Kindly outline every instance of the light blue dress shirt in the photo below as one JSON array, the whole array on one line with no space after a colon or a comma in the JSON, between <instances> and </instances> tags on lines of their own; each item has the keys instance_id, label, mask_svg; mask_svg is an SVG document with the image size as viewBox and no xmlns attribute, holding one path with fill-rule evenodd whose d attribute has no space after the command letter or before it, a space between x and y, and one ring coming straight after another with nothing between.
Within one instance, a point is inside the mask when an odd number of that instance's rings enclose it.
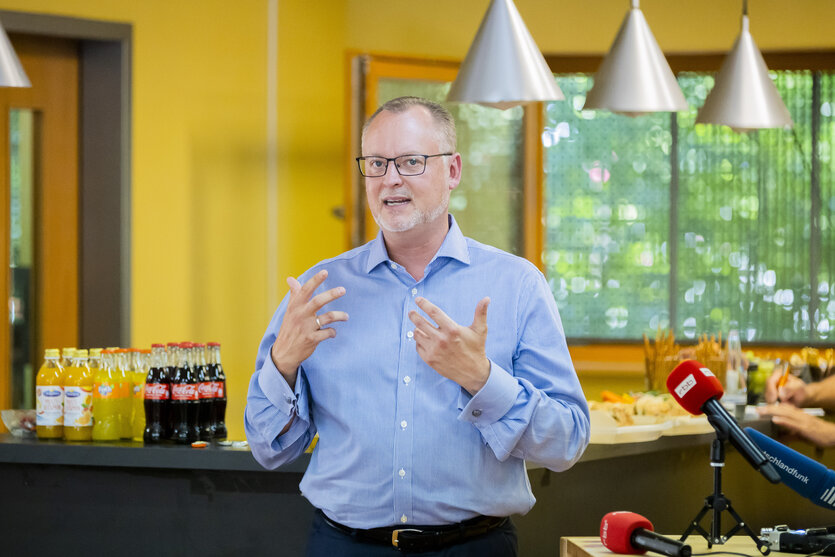
<instances>
[{"instance_id":1,"label":"light blue dress shirt","mask_svg":"<svg viewBox=\"0 0 835 557\"><path fill-rule=\"evenodd\" d=\"M267 469L275 468L300 456L318 431L319 440L300 485L303 496L332 519L351 527L369 528L402 524L428 525L457 523L479 514L497 516L528 513L535 501L527 476L525 460L561 472L578 461L590 439L587 403L570 359L556 304L543 275L529 261L464 237L451 215L450 231L419 282L389 258L381 235L367 244L316 265L298 279L302 283L324 268L329 276L317 292L343 285L347 293L322 309L347 311L350 320L331 324L337 335L320 343L313 354L301 364L294 392L277 370L269 355L289 300L286 296L274 315L261 342L248 394L244 426L254 458ZM418 355L413 338L414 325L408 317L418 295L428 299L461 325L471 325L478 300L490 296L486 352L491 365L488 383L474 396L432 369ZM298 417L288 431L278 436L293 414Z\"/></svg>"}]
</instances>

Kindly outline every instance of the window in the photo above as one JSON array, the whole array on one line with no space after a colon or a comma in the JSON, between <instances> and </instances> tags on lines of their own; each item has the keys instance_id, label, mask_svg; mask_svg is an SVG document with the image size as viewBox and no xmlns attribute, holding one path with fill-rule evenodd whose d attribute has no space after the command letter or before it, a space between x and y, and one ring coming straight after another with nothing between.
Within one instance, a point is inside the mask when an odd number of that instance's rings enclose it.
<instances>
[{"instance_id":1,"label":"window","mask_svg":"<svg viewBox=\"0 0 835 557\"><path fill-rule=\"evenodd\" d=\"M544 134L546 188L544 269L560 307L567 335L576 338L635 339L658 328L674 327L680 337L695 339L697 334L739 327L748 342L813 342L830 340L835 318L834 223L835 195L830 168L833 136L833 73L802 71L776 71L777 86L795 121L794 131L768 130L739 135L724 127L695 125L695 116L713 82L711 74L679 73L679 81L692 110L675 114L653 114L637 118L580 110L592 81L589 75L563 75L558 80L568 102L547 104Z\"/></svg>"}]
</instances>

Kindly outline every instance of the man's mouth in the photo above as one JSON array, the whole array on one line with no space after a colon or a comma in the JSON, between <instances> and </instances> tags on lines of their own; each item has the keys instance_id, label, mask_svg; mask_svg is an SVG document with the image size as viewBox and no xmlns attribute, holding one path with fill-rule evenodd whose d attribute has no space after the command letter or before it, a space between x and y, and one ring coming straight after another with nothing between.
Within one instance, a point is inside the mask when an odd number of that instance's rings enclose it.
<instances>
[{"instance_id":1,"label":"man's mouth","mask_svg":"<svg viewBox=\"0 0 835 557\"><path fill-rule=\"evenodd\" d=\"M403 205L411 201L406 197L390 197L383 199L383 204L387 206L398 206Z\"/></svg>"}]
</instances>

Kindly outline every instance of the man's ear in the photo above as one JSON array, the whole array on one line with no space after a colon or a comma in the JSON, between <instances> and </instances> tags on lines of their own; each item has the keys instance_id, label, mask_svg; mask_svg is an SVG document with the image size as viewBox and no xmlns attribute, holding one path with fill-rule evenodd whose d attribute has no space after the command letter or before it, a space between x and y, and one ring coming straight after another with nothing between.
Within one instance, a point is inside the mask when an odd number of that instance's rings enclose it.
<instances>
[{"instance_id":1,"label":"man's ear","mask_svg":"<svg viewBox=\"0 0 835 557\"><path fill-rule=\"evenodd\" d=\"M451 191L455 189L460 182L462 175L462 159L460 153L456 152L450 158L449 167L448 182L449 190Z\"/></svg>"}]
</instances>

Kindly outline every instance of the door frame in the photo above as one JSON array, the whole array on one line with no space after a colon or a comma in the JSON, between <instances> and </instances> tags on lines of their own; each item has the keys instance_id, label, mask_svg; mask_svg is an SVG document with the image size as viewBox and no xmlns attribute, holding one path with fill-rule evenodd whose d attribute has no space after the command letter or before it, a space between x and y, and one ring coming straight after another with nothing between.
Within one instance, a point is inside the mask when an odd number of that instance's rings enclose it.
<instances>
[{"instance_id":1,"label":"door frame","mask_svg":"<svg viewBox=\"0 0 835 557\"><path fill-rule=\"evenodd\" d=\"M7 32L79 40L80 76L79 126L80 130L79 191L79 252L79 346L126 346L130 344L131 179L131 114L132 28L130 24L6 10L0 10L0 21Z\"/></svg>"}]
</instances>

